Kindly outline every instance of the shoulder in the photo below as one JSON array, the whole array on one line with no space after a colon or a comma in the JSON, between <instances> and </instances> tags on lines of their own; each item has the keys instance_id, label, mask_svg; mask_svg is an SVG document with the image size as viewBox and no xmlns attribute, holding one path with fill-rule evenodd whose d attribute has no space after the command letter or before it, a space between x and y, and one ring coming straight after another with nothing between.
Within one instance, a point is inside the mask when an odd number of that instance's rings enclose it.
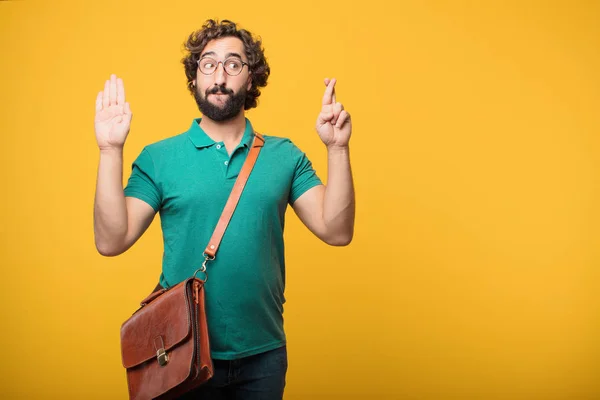
<instances>
[{"instance_id":1,"label":"shoulder","mask_svg":"<svg viewBox=\"0 0 600 400\"><path fill-rule=\"evenodd\" d=\"M265 162L272 166L276 165L278 169L289 172L292 176L297 174L300 171L312 169L312 165L306 153L299 148L290 138L277 136L265 135L261 135L265 138L264 153L264 158Z\"/></svg>"},{"instance_id":2,"label":"shoulder","mask_svg":"<svg viewBox=\"0 0 600 400\"><path fill-rule=\"evenodd\" d=\"M284 146L288 145L292 143L290 139L289 138L271 135L265 134L261 134L262 136L265 140L265 145L274 146Z\"/></svg>"},{"instance_id":3,"label":"shoulder","mask_svg":"<svg viewBox=\"0 0 600 400\"><path fill-rule=\"evenodd\" d=\"M147 171L151 171L156 174L168 167L169 161L175 159L182 154L182 150L189 141L185 133L181 133L176 135L145 145L141 150L134 162L135 165Z\"/></svg>"},{"instance_id":4,"label":"shoulder","mask_svg":"<svg viewBox=\"0 0 600 400\"><path fill-rule=\"evenodd\" d=\"M295 144L292 140L286 137L275 136L271 135L262 134L265 140L265 148L269 151L275 151L283 153L287 155L298 156L303 154L302 152Z\"/></svg>"},{"instance_id":5,"label":"shoulder","mask_svg":"<svg viewBox=\"0 0 600 400\"><path fill-rule=\"evenodd\" d=\"M186 145L189 140L186 133L184 132L158 141L147 145L143 148L152 154L156 154L167 153L173 151L178 151L182 146Z\"/></svg>"}]
</instances>

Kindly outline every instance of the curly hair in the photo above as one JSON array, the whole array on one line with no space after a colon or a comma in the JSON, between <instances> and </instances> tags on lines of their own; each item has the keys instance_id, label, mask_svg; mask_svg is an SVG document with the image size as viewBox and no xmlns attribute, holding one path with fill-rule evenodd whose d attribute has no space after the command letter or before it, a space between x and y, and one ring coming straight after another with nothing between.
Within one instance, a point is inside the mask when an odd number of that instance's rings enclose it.
<instances>
[{"instance_id":1,"label":"curly hair","mask_svg":"<svg viewBox=\"0 0 600 400\"><path fill-rule=\"evenodd\" d=\"M254 38L250 32L244 29L238 29L236 23L225 19L221 21L210 19L203 24L202 28L190 34L184 45L187 52L186 56L181 61L184 65L187 81L188 90L193 94L196 89L194 84L197 74L198 62L200 55L207 44L212 40L228 37L237 37L243 42L245 54L248 60L248 66L252 79L251 87L247 94L244 107L245 111L257 106L257 98L261 95L260 88L265 87L270 73L270 68L265 57L260 37Z\"/></svg>"}]
</instances>

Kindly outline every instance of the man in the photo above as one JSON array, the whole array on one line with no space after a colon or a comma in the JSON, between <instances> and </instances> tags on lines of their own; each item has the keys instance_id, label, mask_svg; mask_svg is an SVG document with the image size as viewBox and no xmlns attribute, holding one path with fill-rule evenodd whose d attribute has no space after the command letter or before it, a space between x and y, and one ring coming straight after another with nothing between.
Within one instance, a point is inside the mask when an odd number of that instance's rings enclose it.
<instances>
[{"instance_id":1,"label":"man","mask_svg":"<svg viewBox=\"0 0 600 400\"><path fill-rule=\"evenodd\" d=\"M98 251L104 256L115 256L128 250L150 225L156 213L160 212L164 243L163 266L159 284L170 287L191 276L203 260L202 255L252 143L253 128L244 111L256 106L261 87L266 86L270 70L265 58L261 41L229 21L208 20L200 30L191 34L186 43L189 54L183 59L189 89L197 101L202 117L193 121L189 130L145 147L135 161L126 188L122 187L123 147L130 128L132 112L125 98L123 81L112 75L96 99L95 129L100 155L94 211L95 240ZM341 246L349 244L353 235L355 201L349 158L350 117L335 97L335 79L325 79L325 92L315 128L328 151L328 180L326 186L321 183L305 154L288 139L265 135L265 143L223 239L215 260L209 263L206 287L206 307L215 377L184 398L282 399L287 365L286 341L283 329L283 314L285 271L283 233L285 211L289 203L300 219L317 237L331 245Z\"/></svg>"}]
</instances>

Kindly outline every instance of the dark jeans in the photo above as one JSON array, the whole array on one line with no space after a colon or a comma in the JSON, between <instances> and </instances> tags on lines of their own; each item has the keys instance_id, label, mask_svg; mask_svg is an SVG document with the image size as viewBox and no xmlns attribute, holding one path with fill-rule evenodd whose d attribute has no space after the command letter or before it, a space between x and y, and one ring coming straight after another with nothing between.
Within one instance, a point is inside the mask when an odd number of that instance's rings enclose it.
<instances>
[{"instance_id":1,"label":"dark jeans","mask_svg":"<svg viewBox=\"0 0 600 400\"><path fill-rule=\"evenodd\" d=\"M287 351L285 345L283 347L252 356L230 361L224 360L213 360L214 368L214 376L207 382L193 391L179 398L181 399L193 400L281 400L283 396L287 366Z\"/></svg>"}]
</instances>

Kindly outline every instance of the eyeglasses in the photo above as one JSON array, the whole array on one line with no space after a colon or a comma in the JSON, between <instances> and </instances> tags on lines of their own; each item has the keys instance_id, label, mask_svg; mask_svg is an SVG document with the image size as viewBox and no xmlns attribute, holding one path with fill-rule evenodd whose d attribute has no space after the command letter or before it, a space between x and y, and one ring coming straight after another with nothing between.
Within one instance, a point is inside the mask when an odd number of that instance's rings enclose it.
<instances>
[{"instance_id":1,"label":"eyeglasses","mask_svg":"<svg viewBox=\"0 0 600 400\"><path fill-rule=\"evenodd\" d=\"M212 75L217 69L219 64L222 64L225 72L231 76L236 76L240 74L243 69L244 65L248 65L248 64L236 58L230 58L223 61L217 61L211 58L206 57L198 60L198 65L200 72L206 75Z\"/></svg>"}]
</instances>

